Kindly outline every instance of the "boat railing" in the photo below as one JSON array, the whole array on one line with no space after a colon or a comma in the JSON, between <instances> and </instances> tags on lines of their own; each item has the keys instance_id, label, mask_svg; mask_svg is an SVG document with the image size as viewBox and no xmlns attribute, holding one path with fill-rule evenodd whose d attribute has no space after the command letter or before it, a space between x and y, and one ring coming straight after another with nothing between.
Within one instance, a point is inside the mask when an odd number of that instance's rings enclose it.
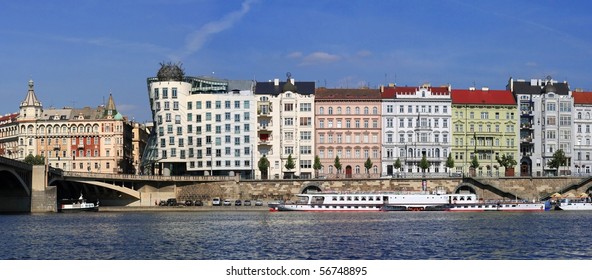
<instances>
[{"instance_id":1,"label":"boat railing","mask_svg":"<svg viewBox=\"0 0 592 280\"><path fill-rule=\"evenodd\" d=\"M413 195L418 194L427 195L431 194L436 195L451 195L447 193L443 194L433 193L425 191L332 191L310 192L310 191L305 194L310 195L325 195L329 194L338 195Z\"/></svg>"}]
</instances>

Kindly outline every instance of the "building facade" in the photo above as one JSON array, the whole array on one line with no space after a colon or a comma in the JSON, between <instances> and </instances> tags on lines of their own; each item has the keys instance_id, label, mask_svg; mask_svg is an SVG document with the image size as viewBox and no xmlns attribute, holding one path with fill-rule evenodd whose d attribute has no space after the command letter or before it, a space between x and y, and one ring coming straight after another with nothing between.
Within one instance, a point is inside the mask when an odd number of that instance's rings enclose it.
<instances>
[{"instance_id":1,"label":"building facade","mask_svg":"<svg viewBox=\"0 0 592 280\"><path fill-rule=\"evenodd\" d=\"M0 117L0 156L12 159L18 159L18 124L17 126L18 113L11 113Z\"/></svg>"},{"instance_id":2,"label":"building facade","mask_svg":"<svg viewBox=\"0 0 592 280\"><path fill-rule=\"evenodd\" d=\"M264 157L269 161L269 167L265 170L260 170L259 165L257 165L257 178L267 179L296 177L301 178L312 178L314 173L313 167L314 159L315 144L314 133L315 127L314 122L315 82L296 82L288 73L286 82L280 82L278 78L268 82L256 82L255 95L257 106L257 148L258 152L256 160L257 164ZM293 170L285 167L290 157L294 164Z\"/></svg>"},{"instance_id":3,"label":"building facade","mask_svg":"<svg viewBox=\"0 0 592 280\"><path fill-rule=\"evenodd\" d=\"M567 175L572 173L572 161L574 153L573 116L573 100L572 93L567 82L557 82L548 77L544 80L534 79L528 81L510 79L507 88L512 91L518 102L520 118L520 172L521 176L547 176L560 174ZM554 154L558 149L562 149L567 159L566 165L557 170L548 165Z\"/></svg>"},{"instance_id":4,"label":"building facade","mask_svg":"<svg viewBox=\"0 0 592 280\"><path fill-rule=\"evenodd\" d=\"M33 81L30 80L28 93L20 106L18 121L18 159L23 160L29 155L40 155L46 158L47 165L68 171L102 173L134 173L131 158L131 131L132 125L117 111L111 94L107 104L94 108L87 107L79 109L68 108L58 109L52 108L44 109L35 94Z\"/></svg>"},{"instance_id":5,"label":"building facade","mask_svg":"<svg viewBox=\"0 0 592 280\"><path fill-rule=\"evenodd\" d=\"M178 65L162 65L156 77L147 79L149 98L153 117L154 127L151 135L153 147L148 147L149 156L144 159L145 173L165 175L232 176L239 175L243 178L252 178L254 171L253 167L256 130L256 109L252 90L254 83L250 81L237 81L221 80L208 77L186 77Z\"/></svg>"},{"instance_id":6,"label":"building facade","mask_svg":"<svg viewBox=\"0 0 592 280\"><path fill-rule=\"evenodd\" d=\"M447 174L446 161L451 147L450 143L451 135L450 128L452 116L451 99L451 91L450 86L434 87L428 84L417 87L400 87L393 85L381 88L382 94L383 151L382 164L385 175L393 175L411 176L415 174ZM425 170L419 167L424 156L430 166ZM394 166L397 159L401 164L401 170L397 170Z\"/></svg>"},{"instance_id":7,"label":"building facade","mask_svg":"<svg viewBox=\"0 0 592 280\"><path fill-rule=\"evenodd\" d=\"M315 91L315 95L316 153L320 159L322 166L319 172L319 176L324 176L328 178L376 178L381 176L382 170L381 143L381 95L379 90L373 89L332 89L320 88ZM342 167L339 174L335 164L337 156ZM369 169L366 168L366 162L371 163Z\"/></svg>"},{"instance_id":8,"label":"building facade","mask_svg":"<svg viewBox=\"0 0 592 280\"><path fill-rule=\"evenodd\" d=\"M506 173L506 169L500 166L497 159L503 155L518 161L518 155L519 139L517 106L513 94L508 90L491 90L487 88L477 89L471 88L467 90L452 90L452 106L453 110L452 125L452 157L455 164L454 173L469 176L495 176L512 175L513 168ZM477 157L478 167L473 170L471 175L470 169L473 157Z\"/></svg>"},{"instance_id":9,"label":"building facade","mask_svg":"<svg viewBox=\"0 0 592 280\"><path fill-rule=\"evenodd\" d=\"M572 93L574 100L574 143L575 157L573 160L575 176L591 176L592 162L592 92L586 92L577 90Z\"/></svg>"}]
</instances>

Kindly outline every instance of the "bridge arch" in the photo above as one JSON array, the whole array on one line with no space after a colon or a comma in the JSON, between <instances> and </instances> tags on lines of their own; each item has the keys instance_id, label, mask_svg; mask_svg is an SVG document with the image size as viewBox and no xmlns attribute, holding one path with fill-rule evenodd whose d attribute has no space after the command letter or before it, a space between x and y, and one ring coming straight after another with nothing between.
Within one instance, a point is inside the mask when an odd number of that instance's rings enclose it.
<instances>
[{"instance_id":1,"label":"bridge arch","mask_svg":"<svg viewBox=\"0 0 592 280\"><path fill-rule=\"evenodd\" d=\"M454 193L468 192L472 194L477 194L477 190L476 192L477 187L474 185L467 183L464 182L460 184L455 188Z\"/></svg>"},{"instance_id":2,"label":"bridge arch","mask_svg":"<svg viewBox=\"0 0 592 280\"><path fill-rule=\"evenodd\" d=\"M301 194L305 194L309 192L322 192L321 184L317 182L307 182L309 183L305 183L300 192Z\"/></svg>"},{"instance_id":3,"label":"bridge arch","mask_svg":"<svg viewBox=\"0 0 592 280\"><path fill-rule=\"evenodd\" d=\"M116 185L97 181L89 180L74 180L70 179L67 181L85 184L92 185L109 189L117 191L128 195L137 199L140 199L140 192L129 188Z\"/></svg>"},{"instance_id":4,"label":"bridge arch","mask_svg":"<svg viewBox=\"0 0 592 280\"><path fill-rule=\"evenodd\" d=\"M31 195L31 191L28 185L23 179L14 169L10 168L5 168L1 166L0 167L0 178L2 178L1 182L8 184L10 184L7 182L13 182L17 184L16 188L17 187L19 187L29 196ZM3 175L6 174L8 175Z\"/></svg>"}]
</instances>

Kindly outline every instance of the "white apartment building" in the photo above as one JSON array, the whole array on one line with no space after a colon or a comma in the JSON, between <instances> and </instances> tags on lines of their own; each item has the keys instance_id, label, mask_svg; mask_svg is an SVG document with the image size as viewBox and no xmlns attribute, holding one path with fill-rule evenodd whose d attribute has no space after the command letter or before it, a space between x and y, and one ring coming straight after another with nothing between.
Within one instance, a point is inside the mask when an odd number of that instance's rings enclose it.
<instances>
[{"instance_id":1,"label":"white apartment building","mask_svg":"<svg viewBox=\"0 0 592 280\"><path fill-rule=\"evenodd\" d=\"M440 87L433 87L427 84L417 87L400 87L392 85L382 88L382 121L383 133L382 144L383 148L382 159L382 169L385 176L389 176L401 172L392 167L398 158L401 163L401 168L404 176L409 176L413 174L422 174L423 170L418 166L424 155L429 163L429 168L424 171L430 174L438 173L446 175L446 162L450 149L451 129L450 131L452 113L451 102L451 91L450 86Z\"/></svg>"},{"instance_id":2,"label":"white apartment building","mask_svg":"<svg viewBox=\"0 0 592 280\"><path fill-rule=\"evenodd\" d=\"M547 165L557 150L562 149L567 159L567 164L559 169L559 175L570 175L573 171L574 145L574 123L573 110L574 102L571 91L567 82L557 82L548 77L544 80L534 79L528 81L510 79L508 87L516 97L519 105L518 109L520 114L520 151L521 157L519 161L521 176L547 176L556 175L557 171Z\"/></svg>"},{"instance_id":3,"label":"white apartment building","mask_svg":"<svg viewBox=\"0 0 592 280\"><path fill-rule=\"evenodd\" d=\"M264 156L269 160L269 170L261 172L258 167L256 179L275 179L296 177L301 178L312 178L314 174L313 166L314 162L314 140L314 100L315 82L295 82L288 73L288 78L286 82L281 82L277 79L267 82L256 82L255 95L257 102L257 146L258 152L255 162L257 163ZM285 167L290 155L295 163L294 169L289 169Z\"/></svg>"},{"instance_id":4,"label":"white apartment building","mask_svg":"<svg viewBox=\"0 0 592 280\"><path fill-rule=\"evenodd\" d=\"M249 81L235 81L223 80L206 77L186 77L179 66L168 64L161 67L156 78L148 78L148 89L154 124L148 150L143 159L143 174L178 175L229 176L239 175L243 178L252 178L255 159L253 153L256 143L256 107L252 89L255 82Z\"/></svg>"}]
</instances>

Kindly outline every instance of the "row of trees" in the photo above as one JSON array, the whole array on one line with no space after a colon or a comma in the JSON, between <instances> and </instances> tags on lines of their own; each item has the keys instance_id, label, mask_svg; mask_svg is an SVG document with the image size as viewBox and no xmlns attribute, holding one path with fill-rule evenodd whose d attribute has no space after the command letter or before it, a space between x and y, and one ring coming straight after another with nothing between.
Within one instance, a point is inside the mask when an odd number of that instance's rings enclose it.
<instances>
[{"instance_id":1,"label":"row of trees","mask_svg":"<svg viewBox=\"0 0 592 280\"><path fill-rule=\"evenodd\" d=\"M504 153L501 157L497 157L496 160L500 166L505 168L506 176L513 176L513 169L517 164L516 160L511 156L506 156ZM559 174L559 167L563 166L567 163L567 159L562 149L555 152L551 161L548 162L548 166L557 170ZM267 174L270 164L265 155L258 161L258 167L262 174ZM316 177L318 177L318 172L322 167L319 156L315 156L313 167ZM430 164L425 155L424 155L419 163L419 168L421 168L423 172L429 168ZM284 166L289 171L295 168L295 162L291 154L290 154ZM455 161L449 153L445 166L450 169L455 168ZM339 156L336 156L334 163L336 169L338 175L342 168ZM471 162L470 167L473 169L477 169L480 165L476 156L474 156ZM369 157L364 164L367 174L372 167L373 163ZM397 158L393 166L396 170L400 170L402 166L400 159ZM511 175L508 173L511 169Z\"/></svg>"}]
</instances>

